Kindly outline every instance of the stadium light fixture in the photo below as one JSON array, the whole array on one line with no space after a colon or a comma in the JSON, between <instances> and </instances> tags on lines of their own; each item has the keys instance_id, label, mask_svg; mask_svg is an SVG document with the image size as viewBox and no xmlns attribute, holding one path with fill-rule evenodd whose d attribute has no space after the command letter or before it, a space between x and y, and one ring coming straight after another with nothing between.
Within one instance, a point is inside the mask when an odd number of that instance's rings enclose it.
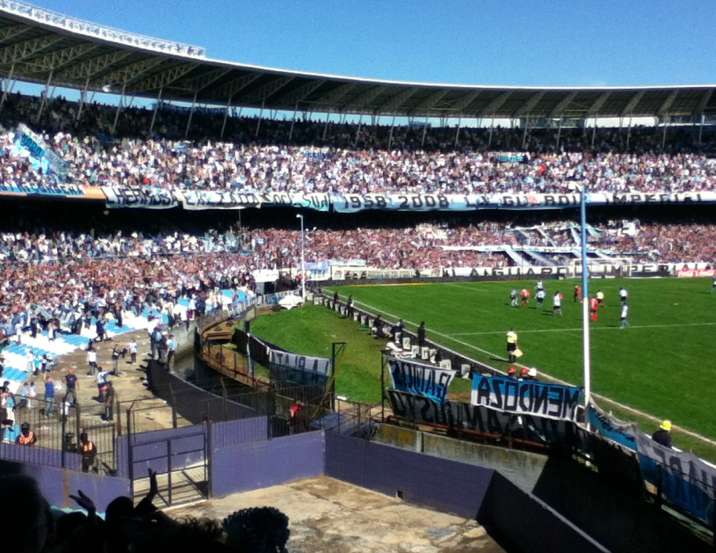
<instances>
[{"instance_id":1,"label":"stadium light fixture","mask_svg":"<svg viewBox=\"0 0 716 553\"><path fill-rule=\"evenodd\" d=\"M301 295L305 303L306 295L305 286L306 276L305 267L304 244L304 218L303 214L297 214L296 218L300 219L301 237L301 274L302 278L301 283Z\"/></svg>"}]
</instances>

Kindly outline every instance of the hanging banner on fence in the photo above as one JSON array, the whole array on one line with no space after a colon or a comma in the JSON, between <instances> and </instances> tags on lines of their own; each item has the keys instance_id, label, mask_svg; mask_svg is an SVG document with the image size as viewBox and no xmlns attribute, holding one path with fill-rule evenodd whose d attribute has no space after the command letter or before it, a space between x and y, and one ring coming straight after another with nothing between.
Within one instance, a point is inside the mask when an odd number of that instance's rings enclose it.
<instances>
[{"instance_id":1,"label":"hanging banner on fence","mask_svg":"<svg viewBox=\"0 0 716 553\"><path fill-rule=\"evenodd\" d=\"M386 390L394 416L419 424L434 426L447 427L453 430L460 430L500 436L508 436L540 444L550 444L571 447L585 444L589 436L572 421L555 419L500 411L463 402L446 401L441 404L427 397L410 394L396 390Z\"/></svg>"},{"instance_id":2,"label":"hanging banner on fence","mask_svg":"<svg viewBox=\"0 0 716 553\"><path fill-rule=\"evenodd\" d=\"M314 374L326 377L330 376L331 372L331 360L326 358L308 356L274 349L269 347L268 349L269 357L269 365L276 368Z\"/></svg>"},{"instance_id":3,"label":"hanging banner on fence","mask_svg":"<svg viewBox=\"0 0 716 553\"><path fill-rule=\"evenodd\" d=\"M581 390L579 388L531 380L518 380L510 377L492 376L485 376L475 373L472 381L471 404L483 406L491 409L519 414L527 414L550 418L566 420L576 420L576 414Z\"/></svg>"},{"instance_id":4,"label":"hanging banner on fence","mask_svg":"<svg viewBox=\"0 0 716 553\"><path fill-rule=\"evenodd\" d=\"M318 211L328 211L330 207L330 199L327 193L261 193L253 191L245 191L227 190L223 191L203 190L182 190L180 194L183 208L189 210L226 209L236 209L270 207L289 207L310 209Z\"/></svg>"},{"instance_id":5,"label":"hanging banner on fence","mask_svg":"<svg viewBox=\"0 0 716 553\"><path fill-rule=\"evenodd\" d=\"M397 390L429 398L441 404L444 402L449 387L455 375L455 371L410 360L404 360L391 357L387 360L392 380L392 387Z\"/></svg>"},{"instance_id":6,"label":"hanging banner on fence","mask_svg":"<svg viewBox=\"0 0 716 553\"><path fill-rule=\"evenodd\" d=\"M534 193L476 194L438 194L424 193L406 194L384 193L370 193L368 194L331 194L330 201L334 211L341 213L349 213L368 210L421 211L467 211L487 209L552 209L575 208L580 205L580 193L556 193L552 194ZM595 206L618 205L645 205L703 203L716 203L716 192L702 192L668 193L594 193L589 195L588 203Z\"/></svg>"},{"instance_id":7,"label":"hanging banner on fence","mask_svg":"<svg viewBox=\"0 0 716 553\"><path fill-rule=\"evenodd\" d=\"M155 187L143 187L131 188L115 186L104 186L102 190L106 198L106 204L108 208L133 208L156 209L168 209L173 208L179 205L176 197L171 191Z\"/></svg>"},{"instance_id":8,"label":"hanging banner on fence","mask_svg":"<svg viewBox=\"0 0 716 553\"><path fill-rule=\"evenodd\" d=\"M710 466L691 453L681 452L662 446L642 433L637 433L636 438L641 473L643 478L655 486L661 485L662 493L666 501L680 509L685 511L707 524L713 524L714 504L716 493L716 467Z\"/></svg>"},{"instance_id":9,"label":"hanging banner on fence","mask_svg":"<svg viewBox=\"0 0 716 553\"><path fill-rule=\"evenodd\" d=\"M63 183L48 183L42 184L26 184L0 183L0 196L45 196L78 199L105 200L105 196L99 188L97 187Z\"/></svg>"},{"instance_id":10,"label":"hanging banner on fence","mask_svg":"<svg viewBox=\"0 0 716 553\"><path fill-rule=\"evenodd\" d=\"M592 430L603 437L636 452L636 435L639 429L632 423L625 423L617 420L613 417L592 405L589 405L586 413L586 418Z\"/></svg>"}]
</instances>

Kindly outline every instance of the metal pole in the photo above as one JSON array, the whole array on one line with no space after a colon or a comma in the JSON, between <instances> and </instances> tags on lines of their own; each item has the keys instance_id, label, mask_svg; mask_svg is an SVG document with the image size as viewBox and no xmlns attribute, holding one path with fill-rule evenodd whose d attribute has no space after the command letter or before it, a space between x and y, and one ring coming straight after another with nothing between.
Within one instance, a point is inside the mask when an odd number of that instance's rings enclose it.
<instances>
[{"instance_id":1,"label":"metal pole","mask_svg":"<svg viewBox=\"0 0 716 553\"><path fill-rule=\"evenodd\" d=\"M262 101L262 103L258 118L256 130L255 135L256 139L259 135L260 129L263 113L263 112L265 105L265 97Z\"/></svg>"},{"instance_id":2,"label":"metal pole","mask_svg":"<svg viewBox=\"0 0 716 553\"><path fill-rule=\"evenodd\" d=\"M229 114L229 110L231 109L231 101L232 97L230 94L227 100L227 105L224 117L220 134L220 138L223 139L226 125Z\"/></svg>"},{"instance_id":3,"label":"metal pole","mask_svg":"<svg viewBox=\"0 0 716 553\"><path fill-rule=\"evenodd\" d=\"M395 120L395 114L392 119L389 133L388 148L389 150L392 146L393 135Z\"/></svg>"},{"instance_id":4,"label":"metal pole","mask_svg":"<svg viewBox=\"0 0 716 553\"><path fill-rule=\"evenodd\" d=\"M362 121L362 114L360 114L357 128L353 146L355 147L357 145L361 129Z\"/></svg>"},{"instance_id":5,"label":"metal pole","mask_svg":"<svg viewBox=\"0 0 716 553\"><path fill-rule=\"evenodd\" d=\"M164 87L160 88L155 106L152 117L149 131L150 135L154 132L153 131L155 124L157 113L159 109L160 106L163 93L163 88Z\"/></svg>"},{"instance_id":6,"label":"metal pole","mask_svg":"<svg viewBox=\"0 0 716 553\"><path fill-rule=\"evenodd\" d=\"M39 107L36 116L36 121L39 121L49 94L50 85L53 74L53 70L50 70L44 93Z\"/></svg>"},{"instance_id":7,"label":"metal pole","mask_svg":"<svg viewBox=\"0 0 716 553\"><path fill-rule=\"evenodd\" d=\"M300 220L301 232L301 271L302 277L301 282L302 290L301 295L305 303L306 296L305 287L306 278L305 267L304 244L304 218L303 214L297 214L297 218L301 219Z\"/></svg>"},{"instance_id":8,"label":"metal pole","mask_svg":"<svg viewBox=\"0 0 716 553\"><path fill-rule=\"evenodd\" d=\"M79 106L75 118L76 123L80 120L84 105L90 80L89 74L86 79L85 86L81 92Z\"/></svg>"},{"instance_id":9,"label":"metal pole","mask_svg":"<svg viewBox=\"0 0 716 553\"><path fill-rule=\"evenodd\" d=\"M460 132L461 118L458 118L458 122L456 130L455 138L454 143L454 147L457 147L459 143L459 136Z\"/></svg>"},{"instance_id":10,"label":"metal pole","mask_svg":"<svg viewBox=\"0 0 716 553\"><path fill-rule=\"evenodd\" d=\"M589 273L587 253L586 211L587 197L586 183L582 183L580 209L581 229L581 247L582 269L582 304L583 332L583 358L584 380L584 404L586 408L589 405L591 392L591 369L590 346L589 311Z\"/></svg>"},{"instance_id":11,"label":"metal pole","mask_svg":"<svg viewBox=\"0 0 716 553\"><path fill-rule=\"evenodd\" d=\"M594 149L596 134L597 123L595 117L594 122L594 123L591 141L591 149Z\"/></svg>"},{"instance_id":12,"label":"metal pole","mask_svg":"<svg viewBox=\"0 0 716 553\"><path fill-rule=\"evenodd\" d=\"M194 95L189 115L185 131L185 140L188 136L188 135L190 128L196 103L197 98L198 94L198 90L197 90Z\"/></svg>"},{"instance_id":13,"label":"metal pole","mask_svg":"<svg viewBox=\"0 0 716 553\"><path fill-rule=\"evenodd\" d=\"M4 87L2 97L0 101L0 110L1 110L6 100L8 92L12 87L13 83L13 79L15 64L13 63L7 79L8 83L6 87Z\"/></svg>"},{"instance_id":14,"label":"metal pole","mask_svg":"<svg viewBox=\"0 0 716 553\"><path fill-rule=\"evenodd\" d=\"M702 136L705 119L705 115L702 113L701 115L699 129L698 140L698 144L701 145L702 143Z\"/></svg>"},{"instance_id":15,"label":"metal pole","mask_svg":"<svg viewBox=\"0 0 716 553\"><path fill-rule=\"evenodd\" d=\"M494 123L494 117L491 118L491 123L489 131L488 148L491 146L493 137Z\"/></svg>"},{"instance_id":16,"label":"metal pole","mask_svg":"<svg viewBox=\"0 0 716 553\"><path fill-rule=\"evenodd\" d=\"M561 138L562 122L562 118L560 117L558 125L558 129L556 143L556 149L559 150L560 138Z\"/></svg>"},{"instance_id":17,"label":"metal pole","mask_svg":"<svg viewBox=\"0 0 716 553\"><path fill-rule=\"evenodd\" d=\"M423 129L422 137L421 138L421 148L423 148L427 132L428 121L427 116L425 122Z\"/></svg>"},{"instance_id":18,"label":"metal pole","mask_svg":"<svg viewBox=\"0 0 716 553\"><path fill-rule=\"evenodd\" d=\"M660 149L664 150L666 141L667 128L668 124L668 120L665 116L663 127L662 144Z\"/></svg>"},{"instance_id":19,"label":"metal pole","mask_svg":"<svg viewBox=\"0 0 716 553\"><path fill-rule=\"evenodd\" d=\"M327 112L326 115L326 119L324 125L322 136L322 140L326 140L327 133L329 121L329 112Z\"/></svg>"},{"instance_id":20,"label":"metal pole","mask_svg":"<svg viewBox=\"0 0 716 553\"><path fill-rule=\"evenodd\" d=\"M111 134L114 135L116 130L117 125L119 116L124 99L126 89L126 85L128 76L126 74L125 77L119 102L118 103L113 124L111 130Z\"/></svg>"},{"instance_id":21,"label":"metal pole","mask_svg":"<svg viewBox=\"0 0 716 553\"><path fill-rule=\"evenodd\" d=\"M296 102L294 109L293 116L291 122L288 138L288 142L290 143L292 139L293 132L297 114L298 113L297 108L297 104Z\"/></svg>"},{"instance_id":22,"label":"metal pole","mask_svg":"<svg viewBox=\"0 0 716 553\"><path fill-rule=\"evenodd\" d=\"M381 349L380 355L381 353L381 423L384 423L385 403L384 401L385 397L385 377L384 372L385 364L384 357L384 353Z\"/></svg>"}]
</instances>

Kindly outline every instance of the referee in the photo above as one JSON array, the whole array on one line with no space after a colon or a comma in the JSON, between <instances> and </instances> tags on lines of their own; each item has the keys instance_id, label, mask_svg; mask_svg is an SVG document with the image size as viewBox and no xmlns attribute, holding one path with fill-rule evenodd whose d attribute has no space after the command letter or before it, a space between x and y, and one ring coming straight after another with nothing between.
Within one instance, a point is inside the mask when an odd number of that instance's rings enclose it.
<instances>
[{"instance_id":1,"label":"referee","mask_svg":"<svg viewBox=\"0 0 716 553\"><path fill-rule=\"evenodd\" d=\"M514 363L516 359L515 353L517 349L517 343L518 337L516 332L511 328L506 335L506 348L508 356L508 360L510 363Z\"/></svg>"}]
</instances>

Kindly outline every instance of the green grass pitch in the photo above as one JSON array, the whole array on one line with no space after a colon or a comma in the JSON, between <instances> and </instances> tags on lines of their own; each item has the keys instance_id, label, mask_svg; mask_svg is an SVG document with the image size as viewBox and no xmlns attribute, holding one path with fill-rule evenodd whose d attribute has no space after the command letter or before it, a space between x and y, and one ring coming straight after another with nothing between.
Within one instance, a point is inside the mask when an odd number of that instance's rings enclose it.
<instances>
[{"instance_id":1,"label":"green grass pitch","mask_svg":"<svg viewBox=\"0 0 716 553\"><path fill-rule=\"evenodd\" d=\"M714 438L716 434L716 420L713 410L716 405L716 293L712 294L709 279L607 279L590 282L591 291L603 290L605 304L596 323L592 323L592 386L594 391L658 417L671 418L676 424ZM508 302L511 288L528 287L534 293L535 281L498 282L462 282L410 285L366 286L348 286L337 288L341 296L353 295L354 300L383 313L402 317L413 324L425 320L430 338L451 348L504 369L508 364L499 360L505 356L505 333L512 326L518 334L520 348L525 352L521 362L553 376L578 385L582 384L582 350L581 305L572 301L575 280L545 282L547 297L544 310L538 310L533 298L528 308L511 308ZM630 329L619 329L619 288L622 284L629 291ZM552 315L551 297L558 290L564 293L563 317Z\"/></svg>"}]
</instances>

